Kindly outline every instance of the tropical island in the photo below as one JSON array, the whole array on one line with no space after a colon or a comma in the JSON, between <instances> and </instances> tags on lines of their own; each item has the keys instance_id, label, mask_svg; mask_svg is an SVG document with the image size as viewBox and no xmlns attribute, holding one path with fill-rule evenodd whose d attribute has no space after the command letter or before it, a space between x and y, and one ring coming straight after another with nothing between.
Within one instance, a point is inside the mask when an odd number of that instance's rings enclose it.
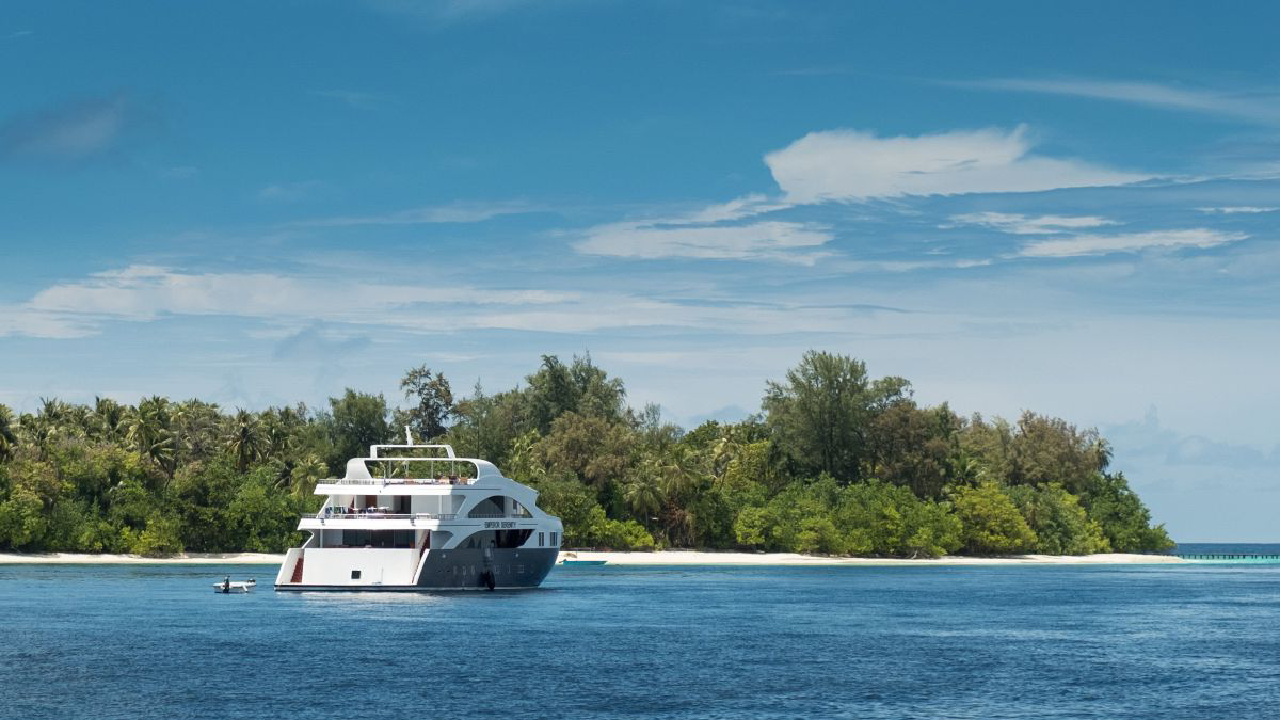
<instances>
[{"instance_id":1,"label":"tropical island","mask_svg":"<svg viewBox=\"0 0 1280 720\"><path fill-rule=\"evenodd\" d=\"M447 378L423 365L403 376L404 407L390 405L385 397L348 389L324 408L297 406L233 412L197 399L142 398L135 407L100 397L90 406L46 398L37 412L19 415L0 404L0 552L165 555L181 553L277 553L301 541L296 518L320 506L313 488L373 444L397 441L405 425L418 437L453 445L461 455L492 460L509 476L538 489L540 506L563 519L565 547L635 550L697 548L854 557L908 558L1161 552L1174 544L1119 472L1110 471L1111 449L1096 430L1081 430L1063 420L1027 412L1015 421L958 415L946 404L926 408L915 402L909 381L898 377L870 378L863 363L847 356L811 350L781 381L768 382L759 413L737 423L706 422L688 432L662 419L658 407L631 408L623 384L585 357L546 356L520 387L489 395L478 384L470 396L456 400Z\"/></svg>"}]
</instances>

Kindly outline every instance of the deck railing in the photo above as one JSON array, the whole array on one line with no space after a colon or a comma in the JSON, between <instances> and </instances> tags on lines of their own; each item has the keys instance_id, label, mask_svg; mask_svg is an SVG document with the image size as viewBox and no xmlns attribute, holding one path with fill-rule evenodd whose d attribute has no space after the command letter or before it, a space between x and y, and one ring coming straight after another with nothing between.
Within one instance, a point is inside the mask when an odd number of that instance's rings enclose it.
<instances>
[{"instance_id":1,"label":"deck railing","mask_svg":"<svg viewBox=\"0 0 1280 720\"><path fill-rule=\"evenodd\" d=\"M481 474L479 461L471 459L427 457L399 457L395 458L374 457L370 458L356 458L348 461L346 476L335 481L340 484L369 484L416 483L439 484L470 484Z\"/></svg>"},{"instance_id":2,"label":"deck railing","mask_svg":"<svg viewBox=\"0 0 1280 720\"><path fill-rule=\"evenodd\" d=\"M367 512L358 511L354 512L334 512L332 508L328 508L316 514L317 518L322 520L359 520L374 519L449 520L456 519L457 514L451 513L401 513Z\"/></svg>"},{"instance_id":3,"label":"deck railing","mask_svg":"<svg viewBox=\"0 0 1280 720\"><path fill-rule=\"evenodd\" d=\"M468 477L418 478L373 477L366 479L350 479L344 478L327 480L328 483L346 485L375 485L408 484L449 485L468 485L475 482L476 478Z\"/></svg>"}]
</instances>

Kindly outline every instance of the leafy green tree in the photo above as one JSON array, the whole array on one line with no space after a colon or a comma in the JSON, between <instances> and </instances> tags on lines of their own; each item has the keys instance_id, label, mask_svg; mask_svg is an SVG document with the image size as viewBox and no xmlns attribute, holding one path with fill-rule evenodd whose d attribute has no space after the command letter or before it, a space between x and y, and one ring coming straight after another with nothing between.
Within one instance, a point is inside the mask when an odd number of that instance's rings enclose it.
<instances>
[{"instance_id":1,"label":"leafy green tree","mask_svg":"<svg viewBox=\"0 0 1280 720\"><path fill-rule=\"evenodd\" d=\"M292 530L296 526L301 507L291 502L289 496L273 493L270 468L260 467L250 474L239 487L235 496L227 506L227 516L236 535L235 546L241 549L252 552L280 552L298 540Z\"/></svg>"},{"instance_id":2,"label":"leafy green tree","mask_svg":"<svg viewBox=\"0 0 1280 720\"><path fill-rule=\"evenodd\" d=\"M568 412L555 419L549 432L538 445L547 467L570 473L602 493L610 483L618 483L624 479L632 462L635 443L634 435L623 425L603 417Z\"/></svg>"},{"instance_id":3,"label":"leafy green tree","mask_svg":"<svg viewBox=\"0 0 1280 720\"><path fill-rule=\"evenodd\" d=\"M954 552L961 546L961 522L945 505L917 498L908 487L871 480L845 487L841 492L834 515L837 526L845 535L844 547L850 554L900 557L936 557Z\"/></svg>"},{"instance_id":4,"label":"leafy green tree","mask_svg":"<svg viewBox=\"0 0 1280 720\"><path fill-rule=\"evenodd\" d=\"M407 371L400 384L406 399L414 402L408 413L410 427L416 436L424 440L443 435L447 428L445 423L454 410L452 391L446 378L439 371L433 374L430 368L425 364Z\"/></svg>"},{"instance_id":5,"label":"leafy green tree","mask_svg":"<svg viewBox=\"0 0 1280 720\"><path fill-rule=\"evenodd\" d=\"M383 396L360 393L348 388L342 398L330 398L333 426L334 465L340 467L348 458L367 457L371 445L387 443L393 434L388 423L388 409Z\"/></svg>"},{"instance_id":6,"label":"leafy green tree","mask_svg":"<svg viewBox=\"0 0 1280 720\"><path fill-rule=\"evenodd\" d=\"M620 521L606 517L602 508L595 506L590 511L588 522L588 537L592 546L623 550L650 549L655 545L653 536L633 520Z\"/></svg>"},{"instance_id":7,"label":"leafy green tree","mask_svg":"<svg viewBox=\"0 0 1280 720\"><path fill-rule=\"evenodd\" d=\"M910 399L902 399L887 406L870 421L868 462L864 475L908 487L920 498L936 498L941 496L947 483L952 479L953 459L959 450L957 435L962 423L945 404L937 408L921 409Z\"/></svg>"},{"instance_id":8,"label":"leafy green tree","mask_svg":"<svg viewBox=\"0 0 1280 720\"><path fill-rule=\"evenodd\" d=\"M0 546L21 550L35 550L42 549L41 544L46 531L48 522L44 512L44 505L39 497L28 489L19 487L13 490L7 500L0 504Z\"/></svg>"},{"instance_id":9,"label":"leafy green tree","mask_svg":"<svg viewBox=\"0 0 1280 720\"><path fill-rule=\"evenodd\" d=\"M465 456L485 458L501 467L506 467L507 455L516 439L531 431L538 432L528 419L528 403L525 395L515 390L492 396L486 396L478 382L471 396L457 402L454 411L455 422L443 440Z\"/></svg>"},{"instance_id":10,"label":"leafy green tree","mask_svg":"<svg viewBox=\"0 0 1280 720\"><path fill-rule=\"evenodd\" d=\"M1010 487L1008 493L1021 512L1038 539L1036 550L1040 554L1059 555L1085 555L1108 552L1110 547L1099 523L1089 518L1084 508L1080 506L1078 498L1055 483L1037 489L1026 485Z\"/></svg>"},{"instance_id":11,"label":"leafy green tree","mask_svg":"<svg viewBox=\"0 0 1280 720\"><path fill-rule=\"evenodd\" d=\"M779 523L774 513L767 507L753 507L744 507L738 514L734 523L734 534L739 545L762 549L771 549L777 547L777 542L775 537Z\"/></svg>"},{"instance_id":12,"label":"leafy green tree","mask_svg":"<svg viewBox=\"0 0 1280 720\"><path fill-rule=\"evenodd\" d=\"M961 487L956 490L952 500L956 514L962 523L962 538L966 552L977 555L1004 555L1025 553L1034 550L1038 542L1038 538L1012 500L999 486L992 482L984 482L975 487Z\"/></svg>"},{"instance_id":13,"label":"leafy green tree","mask_svg":"<svg viewBox=\"0 0 1280 720\"><path fill-rule=\"evenodd\" d=\"M148 520L145 527L139 535L136 543L133 548L134 553L145 556L164 556L182 553L184 548L181 542L179 522L177 518L158 513L151 516Z\"/></svg>"},{"instance_id":14,"label":"leafy green tree","mask_svg":"<svg viewBox=\"0 0 1280 720\"><path fill-rule=\"evenodd\" d=\"M1097 474L1105 470L1111 458L1111 449L1094 428L1082 432L1066 421L1026 412L1020 419L1010 450L1006 482L1012 485L1027 484L1039 486L1057 483L1070 492L1078 494L1086 490L1088 482Z\"/></svg>"},{"instance_id":15,"label":"leafy green tree","mask_svg":"<svg viewBox=\"0 0 1280 720\"><path fill-rule=\"evenodd\" d=\"M535 486L539 493L538 505L547 512L560 518L564 527L564 546L569 547L584 547L592 544L592 526L593 510L599 509L599 505L592 490L571 477L553 476L538 481Z\"/></svg>"},{"instance_id":16,"label":"leafy green tree","mask_svg":"<svg viewBox=\"0 0 1280 720\"><path fill-rule=\"evenodd\" d=\"M875 381L868 379L864 363L845 356L809 350L797 367L788 371L784 383L769 382L763 404L766 414L766 422L783 451L796 466L808 472L829 474L844 483L860 480L861 465L868 456L868 429L876 413L890 403L904 396L909 387L905 380L890 377Z\"/></svg>"},{"instance_id":17,"label":"leafy green tree","mask_svg":"<svg viewBox=\"0 0 1280 720\"><path fill-rule=\"evenodd\" d=\"M553 422L561 416L571 412L586 416L618 421L623 418L625 391L621 381L608 375L592 363L590 356L574 357L571 365L566 365L553 355L543 355L541 369L527 377L528 387L525 392L529 416L537 430L543 434L549 433Z\"/></svg>"},{"instance_id":18,"label":"leafy green tree","mask_svg":"<svg viewBox=\"0 0 1280 720\"><path fill-rule=\"evenodd\" d=\"M1163 525L1151 526L1150 511L1129 486L1122 473L1110 474L1098 473L1090 484L1090 490L1083 498L1089 517L1099 524L1112 550L1121 553L1144 552L1161 552L1172 548L1175 544L1169 537Z\"/></svg>"}]
</instances>

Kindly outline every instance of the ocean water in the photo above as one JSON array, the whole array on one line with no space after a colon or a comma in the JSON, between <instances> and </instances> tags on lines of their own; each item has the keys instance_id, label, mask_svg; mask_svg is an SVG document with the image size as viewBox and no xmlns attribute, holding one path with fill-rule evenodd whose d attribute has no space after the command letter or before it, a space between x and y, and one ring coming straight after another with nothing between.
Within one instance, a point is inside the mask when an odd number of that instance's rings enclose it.
<instances>
[{"instance_id":1,"label":"ocean water","mask_svg":"<svg viewBox=\"0 0 1280 720\"><path fill-rule=\"evenodd\" d=\"M1197 564L1179 566L814 567L557 567L539 591L453 594L275 593L268 587L275 568L244 566L0 566L0 717L11 718L884 718L1060 718L1246 720L1280 715L1280 565ZM265 584L249 595L215 595L209 585L227 573L238 579L254 575Z\"/></svg>"},{"instance_id":2,"label":"ocean water","mask_svg":"<svg viewBox=\"0 0 1280 720\"><path fill-rule=\"evenodd\" d=\"M1219 555L1256 556L1263 559L1280 558L1280 544L1274 543L1181 543L1169 552L1175 554L1199 556L1210 555Z\"/></svg>"}]
</instances>

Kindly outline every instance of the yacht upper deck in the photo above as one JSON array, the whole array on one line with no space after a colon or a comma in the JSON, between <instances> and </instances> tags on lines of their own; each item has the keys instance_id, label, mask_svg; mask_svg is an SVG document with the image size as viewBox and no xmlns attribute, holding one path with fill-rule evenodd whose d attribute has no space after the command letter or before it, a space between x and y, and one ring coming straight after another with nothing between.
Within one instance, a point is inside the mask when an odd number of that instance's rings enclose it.
<instances>
[{"instance_id":1,"label":"yacht upper deck","mask_svg":"<svg viewBox=\"0 0 1280 720\"><path fill-rule=\"evenodd\" d=\"M347 462L345 477L321 483L325 485L386 485L391 484L414 485L470 485L487 478L502 478L501 473L495 465L484 460L457 457L450 445L374 445L370 447L370 455L365 458L353 458ZM415 451L440 450L445 453L444 457L424 457L405 454L387 455L388 450Z\"/></svg>"}]
</instances>

